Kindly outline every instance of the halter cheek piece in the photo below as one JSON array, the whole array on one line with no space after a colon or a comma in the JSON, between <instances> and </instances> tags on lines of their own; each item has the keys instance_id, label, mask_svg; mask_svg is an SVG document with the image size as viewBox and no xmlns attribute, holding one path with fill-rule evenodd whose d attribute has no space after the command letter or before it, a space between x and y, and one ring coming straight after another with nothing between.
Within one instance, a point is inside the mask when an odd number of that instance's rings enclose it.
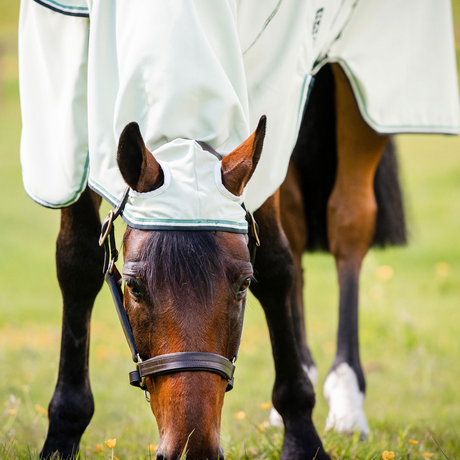
<instances>
[{"instance_id":1,"label":"halter cheek piece","mask_svg":"<svg viewBox=\"0 0 460 460\"><path fill-rule=\"evenodd\" d=\"M111 293L124 334L131 352L132 358L137 365L135 370L129 373L130 384L146 391L145 377L188 371L205 371L215 373L228 381L226 391L230 391L234 384L235 363L242 333L242 325L240 332L237 351L232 360L217 354L206 352L182 352L160 355L144 361L140 357L136 347L132 330L123 303L123 294L121 288L121 276L115 264L118 259L118 252L116 247L113 221L122 213L128 199L129 187L127 187L120 201L115 209L110 211L102 226L99 244L104 247L105 255L103 272ZM254 265L256 249L260 244L258 226L251 212L246 210L244 204L241 205L246 212L246 218L249 227L248 238L248 247L252 265Z\"/></svg>"}]
</instances>

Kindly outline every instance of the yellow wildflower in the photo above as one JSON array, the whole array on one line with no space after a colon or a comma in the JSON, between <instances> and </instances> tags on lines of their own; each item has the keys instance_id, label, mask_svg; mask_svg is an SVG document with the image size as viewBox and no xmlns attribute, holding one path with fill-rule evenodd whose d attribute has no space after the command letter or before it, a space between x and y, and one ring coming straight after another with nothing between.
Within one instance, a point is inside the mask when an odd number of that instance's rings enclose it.
<instances>
[{"instance_id":1,"label":"yellow wildflower","mask_svg":"<svg viewBox=\"0 0 460 460\"><path fill-rule=\"evenodd\" d=\"M427 452L426 452L425 451L422 455L427 458L431 457L435 454Z\"/></svg>"},{"instance_id":2,"label":"yellow wildflower","mask_svg":"<svg viewBox=\"0 0 460 460\"><path fill-rule=\"evenodd\" d=\"M269 423L267 419L266 421L265 421L258 425L258 429L260 432L264 432L269 426Z\"/></svg>"},{"instance_id":3,"label":"yellow wildflower","mask_svg":"<svg viewBox=\"0 0 460 460\"><path fill-rule=\"evenodd\" d=\"M395 455L393 451L384 451L383 453L382 451L382 456L383 460L391 460L395 458Z\"/></svg>"},{"instance_id":4,"label":"yellow wildflower","mask_svg":"<svg viewBox=\"0 0 460 460\"><path fill-rule=\"evenodd\" d=\"M153 444L149 444L149 452L151 453L155 453L158 447L158 444L152 445Z\"/></svg>"},{"instance_id":5,"label":"yellow wildflower","mask_svg":"<svg viewBox=\"0 0 460 460\"><path fill-rule=\"evenodd\" d=\"M448 263L442 262L438 262L440 263L435 264L435 271L437 275L442 276L447 276L449 272L450 267Z\"/></svg>"},{"instance_id":6,"label":"yellow wildflower","mask_svg":"<svg viewBox=\"0 0 460 460\"><path fill-rule=\"evenodd\" d=\"M260 406L261 409L266 410L270 409L272 405L271 402L264 402L266 403L261 403Z\"/></svg>"},{"instance_id":7,"label":"yellow wildflower","mask_svg":"<svg viewBox=\"0 0 460 460\"><path fill-rule=\"evenodd\" d=\"M392 267L388 265L384 265L377 268L376 273L377 278L384 281L389 280L393 277L394 273L394 271Z\"/></svg>"},{"instance_id":8,"label":"yellow wildflower","mask_svg":"<svg viewBox=\"0 0 460 460\"><path fill-rule=\"evenodd\" d=\"M96 449L100 451L103 451L104 448L103 443L97 443L96 445Z\"/></svg>"},{"instance_id":9,"label":"yellow wildflower","mask_svg":"<svg viewBox=\"0 0 460 460\"><path fill-rule=\"evenodd\" d=\"M113 460L119 460L119 458L115 455L113 455Z\"/></svg>"},{"instance_id":10,"label":"yellow wildflower","mask_svg":"<svg viewBox=\"0 0 460 460\"><path fill-rule=\"evenodd\" d=\"M115 447L116 443L116 438L112 438L114 439L110 439L106 441L105 440L105 445L106 444L108 448L113 449Z\"/></svg>"},{"instance_id":11,"label":"yellow wildflower","mask_svg":"<svg viewBox=\"0 0 460 460\"><path fill-rule=\"evenodd\" d=\"M416 445L420 442L418 440L410 439L409 438L409 443L415 445Z\"/></svg>"},{"instance_id":12,"label":"yellow wildflower","mask_svg":"<svg viewBox=\"0 0 460 460\"><path fill-rule=\"evenodd\" d=\"M15 415L16 415L17 411L16 407L8 410L8 415L12 416Z\"/></svg>"},{"instance_id":13,"label":"yellow wildflower","mask_svg":"<svg viewBox=\"0 0 460 460\"><path fill-rule=\"evenodd\" d=\"M243 420L246 416L246 415L244 411L240 411L234 414L235 419L239 420Z\"/></svg>"},{"instance_id":14,"label":"yellow wildflower","mask_svg":"<svg viewBox=\"0 0 460 460\"><path fill-rule=\"evenodd\" d=\"M48 411L44 408L38 404L35 405L35 410L39 413L46 416L48 415Z\"/></svg>"}]
</instances>

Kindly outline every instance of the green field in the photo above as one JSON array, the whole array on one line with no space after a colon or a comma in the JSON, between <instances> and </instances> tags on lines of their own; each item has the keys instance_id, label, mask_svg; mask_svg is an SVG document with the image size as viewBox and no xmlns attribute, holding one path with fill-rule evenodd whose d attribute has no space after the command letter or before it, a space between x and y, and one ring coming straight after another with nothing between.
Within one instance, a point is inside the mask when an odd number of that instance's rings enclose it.
<instances>
[{"instance_id":1,"label":"green field","mask_svg":"<svg viewBox=\"0 0 460 460\"><path fill-rule=\"evenodd\" d=\"M414 135L397 137L410 231L410 245L406 248L370 252L365 260L360 291L360 336L362 356L368 387L365 407L371 431L366 441L322 432L327 414L327 405L322 395L322 384L334 356L337 321L337 284L333 259L327 255L305 255L309 342L320 372L314 419L332 458L368 459L380 458L383 450L394 451L397 458L422 459L424 453L433 453L433 459L444 457L438 442L448 458L460 458L460 139L455 137ZM20 116L17 75L16 30L18 0L0 0L0 194L3 198L0 213L0 459L36 458L47 430L46 409L56 382L60 339L61 303L54 265L54 248L59 222L59 212L45 209L32 202L23 191L19 161ZM96 302L93 314L90 371L97 411L82 440L82 458L102 459L111 458L111 451L105 446L99 454L97 444L117 437L114 453L120 459L147 459L152 457L148 446L157 444L159 439L154 418L140 391L129 386L127 374L133 368L128 351L108 290L104 287ZM269 410L259 406L270 401L274 376L268 334L261 307L250 297L237 369L235 390L227 395L223 413L222 443L229 459L269 459L278 457L283 434L265 425ZM454 0L457 39L460 48L460 0ZM390 279L382 279L380 266L391 266L393 275ZM122 225L118 224L118 235L122 235ZM420 441L417 445L409 443L409 439Z\"/></svg>"}]
</instances>

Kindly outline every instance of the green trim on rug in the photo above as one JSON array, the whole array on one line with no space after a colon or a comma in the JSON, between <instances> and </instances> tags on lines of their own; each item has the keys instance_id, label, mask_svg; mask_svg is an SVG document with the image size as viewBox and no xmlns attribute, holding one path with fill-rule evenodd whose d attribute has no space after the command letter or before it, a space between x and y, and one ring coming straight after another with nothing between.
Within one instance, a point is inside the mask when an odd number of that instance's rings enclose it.
<instances>
[{"instance_id":1,"label":"green trim on rug","mask_svg":"<svg viewBox=\"0 0 460 460\"><path fill-rule=\"evenodd\" d=\"M382 125L376 122L370 115L367 108L365 97L358 81L354 74L344 59L336 57L334 58L328 58L320 62L312 69L311 74L313 76L325 65L329 63L338 63L344 71L351 85L362 116L370 126L376 127L378 131L382 128L382 132L387 132L392 129L403 130L407 129L406 133L411 131L409 130L436 130L438 129L443 131L436 131L432 132L441 134L446 133L458 133L460 127L456 126L432 125ZM424 133L420 131L414 131L414 133Z\"/></svg>"},{"instance_id":2,"label":"green trim on rug","mask_svg":"<svg viewBox=\"0 0 460 460\"><path fill-rule=\"evenodd\" d=\"M42 2L46 3L50 3L64 9L72 10L76 10L84 12L89 12L89 9L86 7L81 7L65 5L59 3L53 0L42 0Z\"/></svg>"}]
</instances>

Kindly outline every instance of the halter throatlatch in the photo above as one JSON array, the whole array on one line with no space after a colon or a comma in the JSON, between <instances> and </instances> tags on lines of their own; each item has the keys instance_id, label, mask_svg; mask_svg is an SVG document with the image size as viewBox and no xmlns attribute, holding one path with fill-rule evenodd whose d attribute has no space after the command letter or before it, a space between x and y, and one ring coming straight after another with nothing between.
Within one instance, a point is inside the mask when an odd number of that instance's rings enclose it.
<instances>
[{"instance_id":1,"label":"halter throatlatch","mask_svg":"<svg viewBox=\"0 0 460 460\"><path fill-rule=\"evenodd\" d=\"M130 384L146 391L145 378L149 376L155 376L186 371L204 371L217 374L228 381L226 391L230 391L233 387L234 381L235 362L237 358L238 349L232 360L217 354L206 352L181 352L162 355L143 361L140 357L136 347L133 333L124 306L121 285L121 276L115 264L118 259L118 253L115 240L114 221L122 212L129 196L129 187L127 187L120 201L115 209L110 211L102 225L99 244L104 247L105 255L103 268L105 280L109 286L121 325L131 353L133 361L137 364L136 370L129 372ZM256 249L260 244L258 226L251 212L246 210L244 204L241 205L246 212L246 219L248 223L248 247L252 265L254 265ZM238 346L241 340L242 330L241 327Z\"/></svg>"}]
</instances>

